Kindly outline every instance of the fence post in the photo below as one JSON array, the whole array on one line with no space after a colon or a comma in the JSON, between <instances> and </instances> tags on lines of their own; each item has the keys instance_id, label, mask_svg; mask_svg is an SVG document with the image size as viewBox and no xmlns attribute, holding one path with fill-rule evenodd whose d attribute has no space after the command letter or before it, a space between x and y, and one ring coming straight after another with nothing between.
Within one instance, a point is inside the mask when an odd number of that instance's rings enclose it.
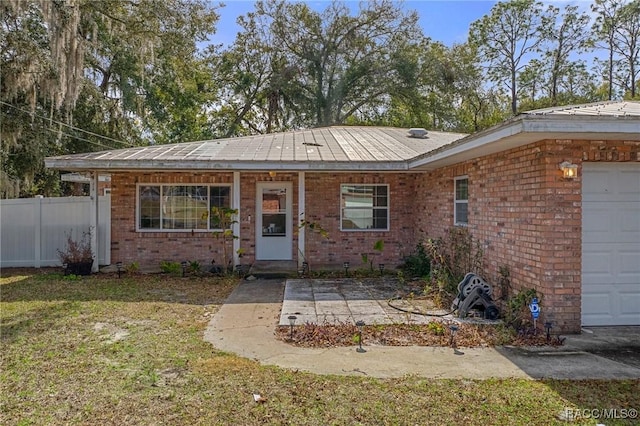
<instances>
[{"instance_id":1,"label":"fence post","mask_svg":"<svg viewBox=\"0 0 640 426\"><path fill-rule=\"evenodd\" d=\"M39 268L41 267L42 249L41 245L42 227L42 205L43 195L37 195L34 199L34 242L34 267Z\"/></svg>"},{"instance_id":2,"label":"fence post","mask_svg":"<svg viewBox=\"0 0 640 426\"><path fill-rule=\"evenodd\" d=\"M99 206L98 201L99 197L98 193L99 179L99 175L97 171L91 173L90 188L90 215L91 243L91 248L95 258L92 267L92 272L98 272L99 270L99 228Z\"/></svg>"}]
</instances>

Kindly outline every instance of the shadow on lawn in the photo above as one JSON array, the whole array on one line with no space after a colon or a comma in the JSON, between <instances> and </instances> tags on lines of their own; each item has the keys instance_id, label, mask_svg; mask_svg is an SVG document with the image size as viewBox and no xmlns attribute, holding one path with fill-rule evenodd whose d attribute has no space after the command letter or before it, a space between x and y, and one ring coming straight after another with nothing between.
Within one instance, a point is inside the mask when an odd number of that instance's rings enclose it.
<instances>
[{"instance_id":1,"label":"shadow on lawn","mask_svg":"<svg viewBox=\"0 0 640 426\"><path fill-rule=\"evenodd\" d=\"M82 301L103 300L129 302L139 302L143 301L203 305L222 304L237 284L238 280L234 278L206 277L178 277L162 274L136 275L123 275L121 279L115 274L99 274L83 277L66 277L58 270L49 270L40 271L15 269L8 271L3 269L0 284L1 299L2 303L37 301Z\"/></svg>"},{"instance_id":2,"label":"shadow on lawn","mask_svg":"<svg viewBox=\"0 0 640 426\"><path fill-rule=\"evenodd\" d=\"M27 332L30 338L36 337L42 333L46 332L57 323L69 315L69 312L72 308L73 302L66 302L42 306L32 309L22 311L12 315L3 315L2 322L2 331L0 339L3 345L13 343L20 339L23 333ZM5 302L3 293L3 302Z\"/></svg>"},{"instance_id":3,"label":"shadow on lawn","mask_svg":"<svg viewBox=\"0 0 640 426\"><path fill-rule=\"evenodd\" d=\"M65 277L60 271L50 269L38 271L17 269L12 271L3 270L0 280L1 326L0 340L5 344L13 343L26 336L30 339L61 325L69 316L82 315L83 302L95 302L152 303L198 305L202 306L223 304L237 284L237 279L213 278L173 277L159 274L127 276L119 279L117 275L103 274L73 278Z\"/></svg>"}]
</instances>

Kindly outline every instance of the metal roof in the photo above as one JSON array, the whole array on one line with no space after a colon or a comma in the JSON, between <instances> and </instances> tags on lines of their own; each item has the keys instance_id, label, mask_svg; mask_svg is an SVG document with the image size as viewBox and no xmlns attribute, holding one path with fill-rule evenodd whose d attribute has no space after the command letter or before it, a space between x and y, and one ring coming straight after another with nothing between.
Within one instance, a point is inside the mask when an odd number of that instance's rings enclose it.
<instances>
[{"instance_id":1,"label":"metal roof","mask_svg":"<svg viewBox=\"0 0 640 426\"><path fill-rule=\"evenodd\" d=\"M606 102L535 110L523 113L495 126L470 135L417 157L409 161L410 170L420 171L431 170L499 152L523 146L527 144L546 139L563 139L640 141L640 101L621 101L619 102Z\"/></svg>"},{"instance_id":2,"label":"metal roof","mask_svg":"<svg viewBox=\"0 0 640 426\"><path fill-rule=\"evenodd\" d=\"M175 144L140 147L46 158L46 167L67 170L210 170L269 170L312 171L426 171L517 147L543 139L640 140L640 102L620 101L540 109L523 113L491 128L469 135L431 131L423 138L411 137L408 129L382 127L340 126L301 130L281 133Z\"/></svg>"},{"instance_id":3,"label":"metal roof","mask_svg":"<svg viewBox=\"0 0 640 426\"><path fill-rule=\"evenodd\" d=\"M631 116L640 117L640 102L626 101L607 101L588 104L547 108L529 111L522 113L525 115L562 115L585 116L610 116L614 117Z\"/></svg>"},{"instance_id":4,"label":"metal roof","mask_svg":"<svg viewBox=\"0 0 640 426\"><path fill-rule=\"evenodd\" d=\"M407 129L380 127L336 126L263 135L131 148L61 156L48 158L46 162L48 167L68 169L208 169L244 169L285 168L294 170L335 169L407 170L407 160L450 143L467 135L464 134L429 131L425 137L412 137Z\"/></svg>"}]
</instances>

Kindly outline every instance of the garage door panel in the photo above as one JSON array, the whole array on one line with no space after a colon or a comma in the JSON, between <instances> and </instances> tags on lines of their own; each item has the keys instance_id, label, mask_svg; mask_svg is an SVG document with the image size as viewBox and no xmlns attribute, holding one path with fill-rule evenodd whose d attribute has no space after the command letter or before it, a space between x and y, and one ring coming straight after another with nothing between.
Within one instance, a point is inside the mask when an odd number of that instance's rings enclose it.
<instances>
[{"instance_id":1,"label":"garage door panel","mask_svg":"<svg viewBox=\"0 0 640 426\"><path fill-rule=\"evenodd\" d=\"M632 163L615 164L607 163L593 164L595 163L583 163L583 202L596 201L603 201L612 202L616 201L625 202L631 201L636 202L640 202L640 164Z\"/></svg>"},{"instance_id":2,"label":"garage door panel","mask_svg":"<svg viewBox=\"0 0 640 426\"><path fill-rule=\"evenodd\" d=\"M608 214L609 212L608 203L592 203L587 210L583 212L583 225L589 228L589 234L602 233L607 233L611 227L612 221Z\"/></svg>"},{"instance_id":3,"label":"garage door panel","mask_svg":"<svg viewBox=\"0 0 640 426\"><path fill-rule=\"evenodd\" d=\"M583 163L582 242L582 325L640 325L640 164Z\"/></svg>"},{"instance_id":4,"label":"garage door panel","mask_svg":"<svg viewBox=\"0 0 640 426\"><path fill-rule=\"evenodd\" d=\"M619 264L619 275L626 277L631 280L630 283L634 283L640 287L640 273L638 270L638 264L640 261L640 251L621 251L618 256Z\"/></svg>"},{"instance_id":5,"label":"garage door panel","mask_svg":"<svg viewBox=\"0 0 640 426\"><path fill-rule=\"evenodd\" d=\"M638 212L637 207L640 203L635 203L635 207L632 203L619 203L619 212L620 224L618 229L622 232L622 235L634 239L632 240L640 245L640 239L637 238L640 236L640 212Z\"/></svg>"},{"instance_id":6,"label":"garage door panel","mask_svg":"<svg viewBox=\"0 0 640 426\"><path fill-rule=\"evenodd\" d=\"M620 309L621 315L629 318L633 318L640 321L640 314L638 311L638 306L640 306L640 295L636 292L620 292Z\"/></svg>"},{"instance_id":7,"label":"garage door panel","mask_svg":"<svg viewBox=\"0 0 640 426\"><path fill-rule=\"evenodd\" d=\"M594 292L584 296L582 302L583 310L588 312L592 315L605 316L610 316L612 309L612 301L608 290L598 292Z\"/></svg>"},{"instance_id":8,"label":"garage door panel","mask_svg":"<svg viewBox=\"0 0 640 426\"><path fill-rule=\"evenodd\" d=\"M627 203L616 203L617 209L612 212L611 203L583 203L583 236L584 242L600 242L605 243L610 242L617 243L638 243L640 240L640 214L637 210L638 203L625 202Z\"/></svg>"},{"instance_id":9,"label":"garage door panel","mask_svg":"<svg viewBox=\"0 0 640 426\"><path fill-rule=\"evenodd\" d=\"M627 199L640 200L640 174L636 170L631 169L627 170L621 170L617 176L618 178L617 186L616 186L618 194L627 197Z\"/></svg>"},{"instance_id":10,"label":"garage door panel","mask_svg":"<svg viewBox=\"0 0 640 426\"><path fill-rule=\"evenodd\" d=\"M583 201L602 201L612 197L613 195L611 188L613 186L611 182L614 178L609 170L601 170L589 171L587 174L587 166L585 163L583 170L583 195Z\"/></svg>"},{"instance_id":11,"label":"garage door panel","mask_svg":"<svg viewBox=\"0 0 640 426\"><path fill-rule=\"evenodd\" d=\"M607 276L611 273L610 269L611 263L611 256L609 252L605 251L592 251L590 252L583 252L583 274L586 272L590 276L597 277L598 275L603 276Z\"/></svg>"},{"instance_id":12,"label":"garage door panel","mask_svg":"<svg viewBox=\"0 0 640 426\"><path fill-rule=\"evenodd\" d=\"M611 325L614 320L612 313L614 310L613 302L608 291L604 291L591 293L582 297L582 321L583 325L588 325L603 324Z\"/></svg>"}]
</instances>

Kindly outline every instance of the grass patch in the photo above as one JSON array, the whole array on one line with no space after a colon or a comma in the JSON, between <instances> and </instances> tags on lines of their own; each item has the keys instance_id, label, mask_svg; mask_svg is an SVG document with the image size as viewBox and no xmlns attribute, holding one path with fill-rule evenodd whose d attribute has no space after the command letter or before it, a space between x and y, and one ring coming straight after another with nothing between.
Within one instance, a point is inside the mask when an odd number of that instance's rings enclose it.
<instances>
[{"instance_id":1,"label":"grass patch","mask_svg":"<svg viewBox=\"0 0 640 426\"><path fill-rule=\"evenodd\" d=\"M1 363L0 378L2 399L0 425L87 424L113 425L130 424L251 425L274 424L564 424L558 416L566 407L574 409L635 408L640 406L640 381L428 380L416 377L382 380L365 377L322 376L262 366L254 362L218 351L201 338L208 321L235 286L235 281L218 278L185 278L158 276L129 276L118 279L111 276L84 277L78 280L66 280L60 275L16 271L10 274L4 272L0 281ZM605 424L632 424L632 419L619 419ZM267 402L255 403L253 393L261 394ZM594 420L584 419L571 424L595 424Z\"/></svg>"}]
</instances>

